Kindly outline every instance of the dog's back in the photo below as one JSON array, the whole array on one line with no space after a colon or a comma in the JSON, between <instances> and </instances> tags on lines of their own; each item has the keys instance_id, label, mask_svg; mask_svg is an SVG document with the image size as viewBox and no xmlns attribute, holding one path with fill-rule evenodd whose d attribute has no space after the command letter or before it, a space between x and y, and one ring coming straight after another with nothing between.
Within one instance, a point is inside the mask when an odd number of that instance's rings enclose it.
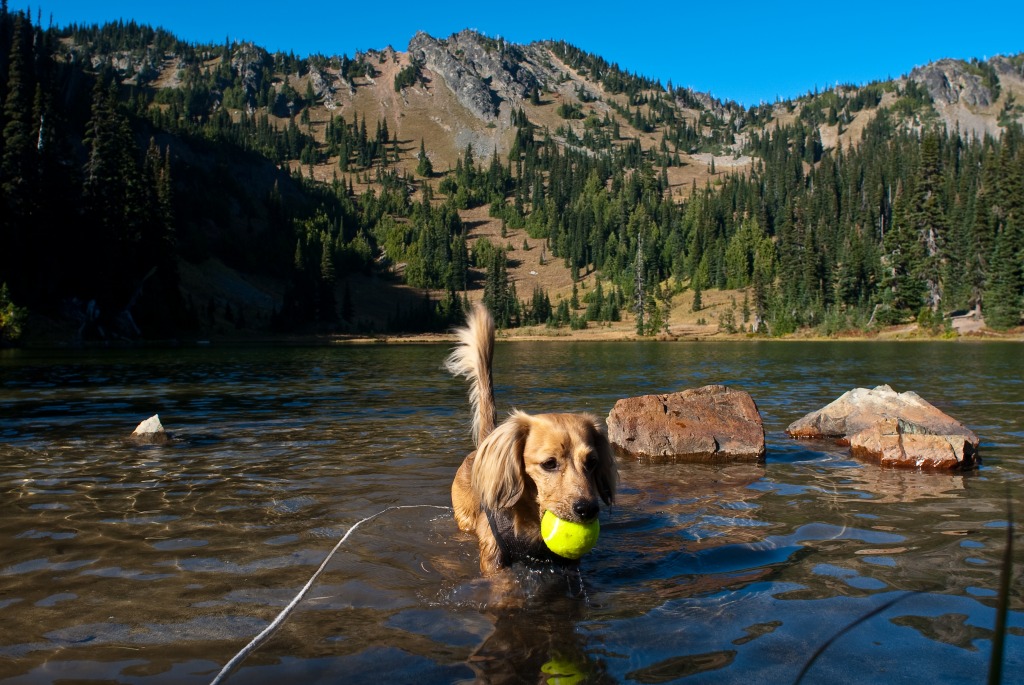
<instances>
[{"instance_id":1,"label":"dog's back","mask_svg":"<svg viewBox=\"0 0 1024 685\"><path fill-rule=\"evenodd\" d=\"M467 378L469 382L469 398L471 406L473 424L472 431L474 444L479 445L484 438L494 430L496 418L492 378L492 361L495 328L492 316L483 304L476 304L468 314L466 327L457 329L456 333L459 343L446 359L445 366L450 373Z\"/></svg>"}]
</instances>

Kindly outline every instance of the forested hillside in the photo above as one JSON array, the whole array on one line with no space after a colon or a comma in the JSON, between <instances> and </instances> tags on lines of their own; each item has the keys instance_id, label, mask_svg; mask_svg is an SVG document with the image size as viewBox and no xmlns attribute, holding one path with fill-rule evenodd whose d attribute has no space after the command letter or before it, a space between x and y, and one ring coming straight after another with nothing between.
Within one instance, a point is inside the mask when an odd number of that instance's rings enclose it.
<instances>
[{"instance_id":1,"label":"forested hillside","mask_svg":"<svg viewBox=\"0 0 1024 685\"><path fill-rule=\"evenodd\" d=\"M515 45L467 31L441 41L419 33L403 54L392 50L330 57L269 53L253 44L191 45L162 30L128 23L46 29L4 3L0 20L0 285L0 337L9 342L47 328L73 340L165 339L216 334L368 333L442 330L459 320L465 301L484 297L503 325L585 326L623 320L640 336L670 330L683 302L704 323L703 302L726 290L735 304L718 310L711 324L724 331L780 336L804 329L830 334L910 322L937 333L948 327L951 313L971 311L993 331L1020 326L1024 287L1024 55L969 62L942 61L894 81L833 88L791 101L746 107L639 76L562 41Z\"/></svg>"}]
</instances>

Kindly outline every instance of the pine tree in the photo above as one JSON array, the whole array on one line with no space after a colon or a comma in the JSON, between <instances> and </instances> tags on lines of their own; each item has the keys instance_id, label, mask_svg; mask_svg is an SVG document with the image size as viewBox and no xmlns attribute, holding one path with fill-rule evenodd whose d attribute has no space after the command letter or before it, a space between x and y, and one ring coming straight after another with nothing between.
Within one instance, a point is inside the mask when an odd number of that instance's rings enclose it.
<instances>
[{"instance_id":1,"label":"pine tree","mask_svg":"<svg viewBox=\"0 0 1024 685\"><path fill-rule=\"evenodd\" d=\"M910 273L925 284L924 302L934 313L939 310L943 295L940 277L943 271L943 236L946 230L946 214L940 194L941 190L940 184L942 175L938 133L925 134L921 144L921 166L915 201L914 216L910 219L916 226L918 240L921 244L917 251L921 257Z\"/></svg>"},{"instance_id":2,"label":"pine tree","mask_svg":"<svg viewBox=\"0 0 1024 685\"><path fill-rule=\"evenodd\" d=\"M426 148L423 143L423 138L420 138L420 149L419 162L416 166L416 173L425 178L429 178L434 175L434 169L427 154Z\"/></svg>"},{"instance_id":3,"label":"pine tree","mask_svg":"<svg viewBox=\"0 0 1024 685\"><path fill-rule=\"evenodd\" d=\"M126 288L135 289L134 275L130 272L119 282L98 277L104 273L124 273L124 265L130 265L135 273L150 268L140 253L150 217L150 204L146 196L153 188L145 180L136 161L137 150L127 119L118 107L116 82L111 81L107 87L100 78L93 92L92 115L88 125L86 144L88 153L82 190L85 209L82 232L79 237L82 241L81 284L99 295L100 305L111 311L122 306L127 296Z\"/></svg>"},{"instance_id":4,"label":"pine tree","mask_svg":"<svg viewBox=\"0 0 1024 685\"><path fill-rule=\"evenodd\" d=\"M26 246L33 180L35 142L33 138L32 105L35 88L31 63L32 30L29 21L20 12L13 16L10 52L7 56L7 74L6 95L0 120L0 198L5 216L0 229L0 252L6 253L0 266L5 268L7 259L14 259Z\"/></svg>"},{"instance_id":5,"label":"pine tree","mask_svg":"<svg viewBox=\"0 0 1024 685\"><path fill-rule=\"evenodd\" d=\"M606 305L602 282L598 279L594 290L590 296L590 300L586 312L586 319L593 321L597 321L604 320Z\"/></svg>"},{"instance_id":6,"label":"pine tree","mask_svg":"<svg viewBox=\"0 0 1024 685\"><path fill-rule=\"evenodd\" d=\"M643 335L645 331L645 291L646 287L645 276L645 258L643 248L643 232L638 234L636 255L634 265L634 310L636 314L636 331L638 335Z\"/></svg>"},{"instance_id":7,"label":"pine tree","mask_svg":"<svg viewBox=\"0 0 1024 685\"><path fill-rule=\"evenodd\" d=\"M515 319L517 304L513 295L513 288L510 284L507 272L507 258L504 249L495 249L491 253L487 269L483 301L493 315L498 326L504 328L510 327Z\"/></svg>"},{"instance_id":8,"label":"pine tree","mask_svg":"<svg viewBox=\"0 0 1024 685\"><path fill-rule=\"evenodd\" d=\"M293 255L292 265L296 272L301 272L305 271L305 258L302 239L300 236L296 241L296 246Z\"/></svg>"},{"instance_id":9,"label":"pine tree","mask_svg":"<svg viewBox=\"0 0 1024 685\"><path fill-rule=\"evenodd\" d=\"M883 241L883 274L880 285L881 291L881 302L886 312L882 319L882 323L898 323L906 319L907 315L916 315L925 301L925 284L919 277L924 261L923 244L907 217L909 213L905 205L901 200L897 200L897 207L894 212L893 224L887 232Z\"/></svg>"},{"instance_id":10,"label":"pine tree","mask_svg":"<svg viewBox=\"0 0 1024 685\"><path fill-rule=\"evenodd\" d=\"M334 259L329 238L326 236L322 236L322 246L320 264L320 276L321 280L333 286L335 279L335 272Z\"/></svg>"},{"instance_id":11,"label":"pine tree","mask_svg":"<svg viewBox=\"0 0 1024 685\"><path fill-rule=\"evenodd\" d=\"M1022 292L1024 292L1024 277L1020 259L1022 240L1021 232L1016 218L1011 218L996 238L988 284L984 292L984 304L983 308L986 324L996 329L1006 329L1020 324L1022 307Z\"/></svg>"},{"instance_id":12,"label":"pine tree","mask_svg":"<svg viewBox=\"0 0 1024 685\"><path fill-rule=\"evenodd\" d=\"M324 234L321 237L322 246L319 270L320 278L317 287L317 294L318 308L317 317L320 322L331 323L337 319L336 309L336 299L334 290L336 277L335 276L334 257L330 246L331 242L328 235Z\"/></svg>"}]
</instances>

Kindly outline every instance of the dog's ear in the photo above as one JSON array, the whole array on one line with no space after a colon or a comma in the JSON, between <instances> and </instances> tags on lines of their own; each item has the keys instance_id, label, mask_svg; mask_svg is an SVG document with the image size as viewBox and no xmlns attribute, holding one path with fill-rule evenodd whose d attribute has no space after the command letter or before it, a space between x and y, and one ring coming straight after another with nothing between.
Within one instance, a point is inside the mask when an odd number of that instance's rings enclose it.
<instances>
[{"instance_id":1,"label":"dog's ear","mask_svg":"<svg viewBox=\"0 0 1024 685\"><path fill-rule=\"evenodd\" d=\"M472 487L484 507L492 510L511 507L519 500L523 493L525 485L525 468L523 460L524 445L530 429L530 418L522 412L514 412L509 418L491 432L478 447L472 470Z\"/></svg>"},{"instance_id":2,"label":"dog's ear","mask_svg":"<svg viewBox=\"0 0 1024 685\"><path fill-rule=\"evenodd\" d=\"M617 485L617 467L613 452L602 425L595 419L593 440L598 457L598 463L594 471L594 478L595 486L599 495L606 505L611 505L614 501Z\"/></svg>"}]
</instances>

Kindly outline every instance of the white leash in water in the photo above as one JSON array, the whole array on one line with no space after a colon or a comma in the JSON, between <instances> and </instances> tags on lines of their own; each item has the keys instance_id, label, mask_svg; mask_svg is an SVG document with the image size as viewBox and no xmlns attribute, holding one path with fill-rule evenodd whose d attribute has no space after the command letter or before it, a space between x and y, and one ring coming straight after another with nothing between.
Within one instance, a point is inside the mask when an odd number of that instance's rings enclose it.
<instances>
[{"instance_id":1,"label":"white leash in water","mask_svg":"<svg viewBox=\"0 0 1024 685\"><path fill-rule=\"evenodd\" d=\"M422 504L424 505L394 505L367 517L352 525L329 553L309 580L292 600L267 627L229 661L211 682L210 685L217 685L223 682L232 671L254 651L279 627L307 593L324 570L334 555L353 532L360 526L388 512L401 509L432 508L451 511L451 507L446 506Z\"/></svg>"}]
</instances>

